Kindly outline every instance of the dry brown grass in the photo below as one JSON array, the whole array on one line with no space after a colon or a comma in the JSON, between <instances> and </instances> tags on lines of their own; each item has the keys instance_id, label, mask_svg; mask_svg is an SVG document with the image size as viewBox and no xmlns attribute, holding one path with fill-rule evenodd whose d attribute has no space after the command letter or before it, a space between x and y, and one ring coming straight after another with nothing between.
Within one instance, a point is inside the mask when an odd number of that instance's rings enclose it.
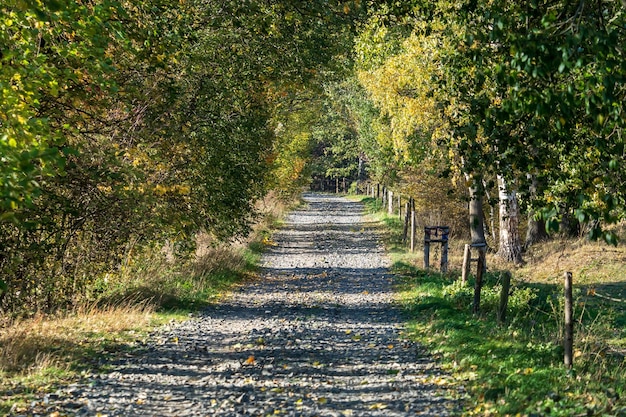
<instances>
[{"instance_id":1,"label":"dry brown grass","mask_svg":"<svg viewBox=\"0 0 626 417\"><path fill-rule=\"evenodd\" d=\"M89 352L104 346L123 342L135 336L135 332L147 328L152 318L152 309L146 305L137 306L119 306L103 308L85 307L78 308L70 314L55 317L39 315L32 318L15 320L2 326L0 336L0 374L23 375L31 374L49 367L67 368Z\"/></svg>"},{"instance_id":2,"label":"dry brown grass","mask_svg":"<svg viewBox=\"0 0 626 417\"><path fill-rule=\"evenodd\" d=\"M511 270L516 280L531 283L562 285L563 274L567 271L572 272L575 284L597 288L600 297L605 293L609 296L626 299L626 245L610 246L603 242L591 242L584 238L576 239L555 238L549 241L539 243L530 248L524 255L524 264L519 267L504 261L493 252L487 253L487 264L490 270ZM449 254L449 270L458 273L462 268L464 240L454 239L450 241ZM418 241L418 248L414 254L407 256L413 264L419 267L423 266L423 258L422 243ZM438 270L440 252L439 245L431 245L430 266Z\"/></svg>"},{"instance_id":3,"label":"dry brown grass","mask_svg":"<svg viewBox=\"0 0 626 417\"><path fill-rule=\"evenodd\" d=\"M604 283L614 283L619 282L626 283L626 247L622 246L614 247L602 242L590 242L584 239L559 239L534 246L526 255L527 264L517 270L517 275L522 279L534 282L549 283L560 282L562 276L565 271L571 271L578 283L590 285Z\"/></svg>"}]
</instances>

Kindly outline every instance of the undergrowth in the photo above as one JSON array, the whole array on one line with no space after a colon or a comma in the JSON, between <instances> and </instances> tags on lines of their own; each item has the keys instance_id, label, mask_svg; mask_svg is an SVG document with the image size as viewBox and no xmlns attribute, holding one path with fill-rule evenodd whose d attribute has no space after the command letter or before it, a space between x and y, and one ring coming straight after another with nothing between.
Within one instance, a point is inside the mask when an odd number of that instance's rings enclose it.
<instances>
[{"instance_id":1,"label":"undergrowth","mask_svg":"<svg viewBox=\"0 0 626 417\"><path fill-rule=\"evenodd\" d=\"M534 281L527 271L540 269L540 264L514 271L506 322L498 325L496 310L500 298L501 272L490 270L484 278L480 314L472 315L473 278L466 285L460 282L460 271L452 269L447 275L416 267L419 254L408 254L402 242L402 221L377 211L379 204L369 197L363 202L379 223L394 263L394 271L398 277L400 302L407 314L409 336L424 345L451 375L450 387L461 396L464 403L463 415L542 416L626 416L626 362L624 354L626 339L624 305L618 300L597 299L593 287L578 285L575 289L575 334L574 367L570 370L563 367L563 297L561 285L540 280Z\"/></svg>"}]
</instances>

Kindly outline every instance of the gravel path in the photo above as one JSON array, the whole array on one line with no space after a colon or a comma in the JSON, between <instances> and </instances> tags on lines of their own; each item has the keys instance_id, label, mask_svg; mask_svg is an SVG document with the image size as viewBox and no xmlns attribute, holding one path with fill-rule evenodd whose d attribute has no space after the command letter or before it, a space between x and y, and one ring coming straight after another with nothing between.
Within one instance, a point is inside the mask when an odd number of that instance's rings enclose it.
<instances>
[{"instance_id":1,"label":"gravel path","mask_svg":"<svg viewBox=\"0 0 626 417\"><path fill-rule=\"evenodd\" d=\"M289 215L284 229L275 235L276 246L263 258L262 279L247 286L223 304L208 309L190 321L165 327L155 334L150 343L113 365L113 372L92 378L89 384L73 385L45 398L47 414L57 409L60 415L99 416L256 416L275 415L298 416L364 416L449 415L457 404L445 398L436 383L442 380L436 366L416 345L401 338L401 319L394 305L387 259L376 235L363 224L362 205L336 196L306 194L307 206Z\"/></svg>"}]
</instances>

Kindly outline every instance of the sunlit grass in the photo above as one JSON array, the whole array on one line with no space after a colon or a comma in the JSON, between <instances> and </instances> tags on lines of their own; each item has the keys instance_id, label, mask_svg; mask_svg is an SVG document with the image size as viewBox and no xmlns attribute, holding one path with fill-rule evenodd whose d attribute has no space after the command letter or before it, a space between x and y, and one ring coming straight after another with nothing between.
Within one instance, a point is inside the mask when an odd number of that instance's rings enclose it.
<instances>
[{"instance_id":1,"label":"sunlit grass","mask_svg":"<svg viewBox=\"0 0 626 417\"><path fill-rule=\"evenodd\" d=\"M465 407L462 415L559 416L626 416L626 261L626 249L578 239L556 239L537 245L526 255L527 264L517 268L501 261L491 252L487 258L489 268L482 294L481 312L478 316L471 313L473 278L465 287L458 282L462 260L464 241L450 241L448 274L422 270L423 255L420 249L410 254L401 240L402 222L395 216L389 216L381 211L381 204L370 198L363 198L371 217L376 220L394 264L394 271L399 278L398 296L409 317L408 331L410 336L426 346L453 377L453 385L463 394ZM575 365L573 370L564 369L562 348L563 320L562 277L564 271L573 271L575 286ZM513 287L506 325L498 325L495 310L499 300L500 278L499 270L511 269L513 276Z\"/></svg>"}]
</instances>

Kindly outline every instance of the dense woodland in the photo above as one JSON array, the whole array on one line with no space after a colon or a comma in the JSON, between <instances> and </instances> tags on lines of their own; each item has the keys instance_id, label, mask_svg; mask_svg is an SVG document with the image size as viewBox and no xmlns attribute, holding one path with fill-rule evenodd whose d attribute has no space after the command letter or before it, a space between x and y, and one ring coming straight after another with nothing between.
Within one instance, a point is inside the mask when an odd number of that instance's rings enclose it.
<instances>
[{"instance_id":1,"label":"dense woodland","mask_svg":"<svg viewBox=\"0 0 626 417\"><path fill-rule=\"evenodd\" d=\"M5 0L0 11L0 312L25 313L54 310L97 298L128 264L152 251L183 261L193 256L199 232L209 236L214 244L244 237L256 219L258 201L269 194L288 200L316 178L346 178L353 184L369 180L415 197L419 209L459 226L456 232L475 242L488 241L507 261L521 262L523 246L544 238L547 232L583 234L617 245L617 236L604 227L623 219L625 202L624 133L626 15L624 2L551 0L522 2L477 0L397 1L128 0L58 1ZM523 218L528 237L519 235Z\"/></svg>"}]
</instances>

